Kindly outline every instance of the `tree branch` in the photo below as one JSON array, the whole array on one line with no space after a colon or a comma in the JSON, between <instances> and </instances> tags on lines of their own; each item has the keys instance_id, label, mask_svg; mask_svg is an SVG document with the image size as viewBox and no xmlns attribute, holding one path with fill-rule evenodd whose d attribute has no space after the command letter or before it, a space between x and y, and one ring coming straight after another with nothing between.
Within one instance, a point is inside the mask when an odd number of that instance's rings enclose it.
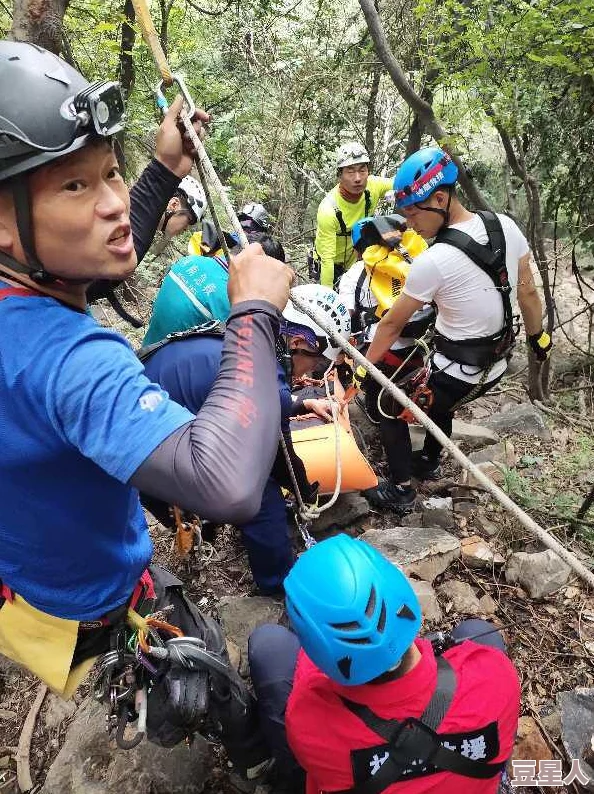
<instances>
[{"instance_id":1,"label":"tree branch","mask_svg":"<svg viewBox=\"0 0 594 794\"><path fill-rule=\"evenodd\" d=\"M467 172L465 167L458 155L453 152L446 142L448 135L435 116L432 106L421 97L414 89L408 80L402 68L393 53L387 40L383 26L373 0L358 0L366 20L374 45L375 51L387 70L398 91L409 106L417 115L421 123L438 143L449 153L459 170L459 181L470 202L478 209L489 209L489 205L483 195Z\"/></svg>"}]
</instances>

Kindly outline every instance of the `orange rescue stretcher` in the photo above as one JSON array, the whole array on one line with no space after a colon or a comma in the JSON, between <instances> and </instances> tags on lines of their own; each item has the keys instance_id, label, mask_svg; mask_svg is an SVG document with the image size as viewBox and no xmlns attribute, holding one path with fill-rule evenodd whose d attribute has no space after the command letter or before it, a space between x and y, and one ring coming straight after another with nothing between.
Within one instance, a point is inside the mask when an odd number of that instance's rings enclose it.
<instances>
[{"instance_id":1,"label":"orange rescue stretcher","mask_svg":"<svg viewBox=\"0 0 594 794\"><path fill-rule=\"evenodd\" d=\"M290 424L292 441L296 452L303 461L310 482L319 481L319 495L329 495L334 493L337 478L335 426L333 422L326 423L314 415L308 415L292 420ZM365 457L360 450L353 435L348 414L348 406L345 405L338 418L338 432L340 433L341 493L363 490L377 486L378 482L376 475ZM334 395L340 402L345 392L336 378L334 384Z\"/></svg>"}]
</instances>

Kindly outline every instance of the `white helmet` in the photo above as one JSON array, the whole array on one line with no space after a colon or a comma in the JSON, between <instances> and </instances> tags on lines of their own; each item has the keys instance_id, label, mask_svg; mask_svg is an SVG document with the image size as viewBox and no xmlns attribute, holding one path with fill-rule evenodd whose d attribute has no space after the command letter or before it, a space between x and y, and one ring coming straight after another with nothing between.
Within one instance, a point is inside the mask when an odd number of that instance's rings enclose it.
<instances>
[{"instance_id":1,"label":"white helmet","mask_svg":"<svg viewBox=\"0 0 594 794\"><path fill-rule=\"evenodd\" d=\"M296 286L291 292L295 297L317 309L331 327L342 337L348 341L351 331L351 324L349 311L336 292L326 287L316 284ZM303 326L315 334L321 354L330 360L335 361L342 350L334 341L330 339L327 333L308 316L298 309L290 299L283 312L283 317L287 322Z\"/></svg>"},{"instance_id":2,"label":"white helmet","mask_svg":"<svg viewBox=\"0 0 594 794\"><path fill-rule=\"evenodd\" d=\"M339 169L351 165L369 163L370 159L368 153L363 145L357 142L348 142L341 145L336 152L336 167Z\"/></svg>"},{"instance_id":3,"label":"white helmet","mask_svg":"<svg viewBox=\"0 0 594 794\"><path fill-rule=\"evenodd\" d=\"M189 208L196 218L194 224L199 223L202 219L206 211L207 203L205 194L201 184L193 176L188 175L182 179L178 186L177 190L181 192L186 197L187 203Z\"/></svg>"}]
</instances>

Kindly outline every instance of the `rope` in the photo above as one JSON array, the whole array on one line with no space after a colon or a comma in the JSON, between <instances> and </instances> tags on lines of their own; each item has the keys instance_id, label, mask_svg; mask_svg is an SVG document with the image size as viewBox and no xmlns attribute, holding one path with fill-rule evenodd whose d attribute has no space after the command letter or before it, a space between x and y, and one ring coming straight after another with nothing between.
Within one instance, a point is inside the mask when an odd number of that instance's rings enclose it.
<instances>
[{"instance_id":1,"label":"rope","mask_svg":"<svg viewBox=\"0 0 594 794\"><path fill-rule=\"evenodd\" d=\"M163 79L163 84L168 85L177 84L186 104L180 113L180 120L195 150L194 162L204 190L208 205L227 263L230 263L230 254L212 197L208 182L213 186L234 229L238 236L240 246L244 248L249 244L244 230L211 163L203 144L194 128L192 119L195 109L194 103L181 76L171 72L148 10L146 0L132 0L144 39L151 50ZM327 504L320 508L308 508L304 503L293 468L284 437L280 432L280 443L287 463L299 509L300 519L304 522L311 522L324 510L329 509L336 501L340 492L341 482L340 436L338 425L338 407L332 402L333 421L335 425L337 481L333 496ZM168 104L159 86L155 91L157 105L163 113L167 112ZM306 528L302 534L307 547L315 542ZM330 398L327 376L332 367L324 375L327 396Z\"/></svg>"},{"instance_id":2,"label":"rope","mask_svg":"<svg viewBox=\"0 0 594 794\"><path fill-rule=\"evenodd\" d=\"M551 549L587 583L594 588L594 573L589 569L548 532L539 525L480 469L464 455L454 442L400 389L393 384L382 372L347 341L340 336L316 307L292 298L299 309L316 322L341 349L350 356L357 365L361 365L393 398L410 411L415 418L463 468L472 473L477 482L487 491L508 511L516 517L521 524L538 538L546 547Z\"/></svg>"},{"instance_id":3,"label":"rope","mask_svg":"<svg viewBox=\"0 0 594 794\"><path fill-rule=\"evenodd\" d=\"M427 415L351 344L340 336L318 309L302 300L292 290L291 299L296 307L319 325L332 340L359 365L363 367L388 393L413 415L416 419L464 469L472 473L477 482L487 491L527 529L535 535L546 547L551 549L594 589L594 573L590 570L526 513L500 488L463 454L459 449ZM133 0L133 5L146 42L151 50L166 85L177 82L192 112L183 112L181 120L196 150L195 162L203 168L205 174L218 194L224 209L238 235L241 247L247 246L247 238L192 123L193 103L179 75L172 75L148 11L146 0ZM287 456L286 445L281 437L281 444Z\"/></svg>"}]
</instances>

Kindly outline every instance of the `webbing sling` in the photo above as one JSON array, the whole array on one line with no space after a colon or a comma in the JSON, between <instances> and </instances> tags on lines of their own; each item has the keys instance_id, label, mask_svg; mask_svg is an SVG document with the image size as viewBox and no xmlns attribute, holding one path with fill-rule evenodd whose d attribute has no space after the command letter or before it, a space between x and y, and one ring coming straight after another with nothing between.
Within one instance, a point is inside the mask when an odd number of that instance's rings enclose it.
<instances>
[{"instance_id":1,"label":"webbing sling","mask_svg":"<svg viewBox=\"0 0 594 794\"><path fill-rule=\"evenodd\" d=\"M457 229L448 228L440 230L433 243L444 243L459 249L490 278L502 299L504 314L502 330L490 336L459 340L452 340L437 332L434 338L435 349L454 361L475 366L487 366L506 357L513 347L515 340L513 310L511 302L511 289L506 263L506 242L502 226L496 214L488 211L480 211L476 213L483 220L488 237L488 245L481 245L469 235Z\"/></svg>"},{"instance_id":2,"label":"webbing sling","mask_svg":"<svg viewBox=\"0 0 594 794\"><path fill-rule=\"evenodd\" d=\"M389 745L389 755L375 774L353 788L342 790L335 794L380 794L388 787L398 782L407 766L420 761L430 764L436 772L447 771L473 778L484 779L492 778L503 770L505 763L488 764L484 761L474 760L441 745L439 734L434 733L443 720L451 704L456 688L456 678L454 670L444 657L437 656L437 681L436 688L421 718L400 721L381 718L364 705L341 698L346 707Z\"/></svg>"},{"instance_id":3,"label":"webbing sling","mask_svg":"<svg viewBox=\"0 0 594 794\"><path fill-rule=\"evenodd\" d=\"M340 231L336 236L343 237L348 237L351 233L351 229L348 229L346 225L341 211L336 200L332 196L332 201L336 217L340 227ZM364 192L365 202L364 217L368 217L371 209L371 196L370 192L367 188Z\"/></svg>"},{"instance_id":4,"label":"webbing sling","mask_svg":"<svg viewBox=\"0 0 594 794\"><path fill-rule=\"evenodd\" d=\"M212 320L183 331L175 332L169 334L163 339L159 341L141 348L136 355L143 364L160 349L172 342L195 337L200 336L223 337L225 332L225 324L217 320Z\"/></svg>"}]
</instances>

